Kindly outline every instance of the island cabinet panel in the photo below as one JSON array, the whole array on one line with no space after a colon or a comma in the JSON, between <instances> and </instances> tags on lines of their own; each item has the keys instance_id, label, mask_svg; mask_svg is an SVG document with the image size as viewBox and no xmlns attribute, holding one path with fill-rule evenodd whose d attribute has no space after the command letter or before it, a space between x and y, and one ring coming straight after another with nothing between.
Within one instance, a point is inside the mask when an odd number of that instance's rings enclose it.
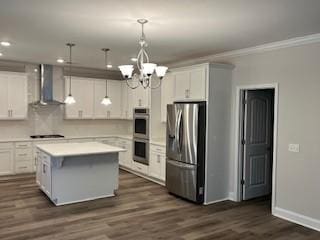
<instances>
[{"instance_id":1,"label":"island cabinet panel","mask_svg":"<svg viewBox=\"0 0 320 240\"><path fill-rule=\"evenodd\" d=\"M13 148L8 148L6 149L0 149L0 175L14 174L14 169L13 152Z\"/></svg>"}]
</instances>

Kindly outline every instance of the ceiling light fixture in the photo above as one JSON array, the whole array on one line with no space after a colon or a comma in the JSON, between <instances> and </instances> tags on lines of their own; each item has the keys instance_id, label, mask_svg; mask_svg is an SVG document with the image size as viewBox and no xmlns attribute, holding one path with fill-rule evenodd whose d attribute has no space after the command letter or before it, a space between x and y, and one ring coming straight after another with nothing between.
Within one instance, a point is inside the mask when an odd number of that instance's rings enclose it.
<instances>
[{"instance_id":1,"label":"ceiling light fixture","mask_svg":"<svg viewBox=\"0 0 320 240\"><path fill-rule=\"evenodd\" d=\"M107 68L112 68L113 67L110 63L109 65L108 63Z\"/></svg>"},{"instance_id":2,"label":"ceiling light fixture","mask_svg":"<svg viewBox=\"0 0 320 240\"><path fill-rule=\"evenodd\" d=\"M60 58L56 60L58 61L56 62L60 63L64 63L64 59Z\"/></svg>"},{"instance_id":3,"label":"ceiling light fixture","mask_svg":"<svg viewBox=\"0 0 320 240\"><path fill-rule=\"evenodd\" d=\"M12 44L11 43L6 41L2 41L1 44L3 46L8 47Z\"/></svg>"},{"instance_id":4,"label":"ceiling light fixture","mask_svg":"<svg viewBox=\"0 0 320 240\"><path fill-rule=\"evenodd\" d=\"M111 100L108 96L108 84L107 73L106 76L106 94L104 98L102 99L101 104L106 105L104 106L108 106L112 104ZM109 50L111 50L107 48L103 48L102 51L104 51L105 55L105 65L108 69L108 63L107 65L108 61L107 56Z\"/></svg>"},{"instance_id":5,"label":"ceiling light fixture","mask_svg":"<svg viewBox=\"0 0 320 240\"><path fill-rule=\"evenodd\" d=\"M146 39L144 31L144 26L148 21L145 19L138 19L137 21L141 26L141 31L142 29L141 36L139 42L140 46L140 50L138 53L136 60L136 65L139 73L133 73L134 69L134 65L124 65L118 66L129 88L135 89L141 85L146 89L148 87L153 89L160 87L162 79L165 75L168 68L164 66L157 66L157 64L151 63L149 61L149 57L146 51L148 45ZM159 82L156 87L152 87L151 81L154 74L154 71L159 78ZM132 85L133 82L137 82L139 83L135 86ZM133 58L130 59L134 62Z\"/></svg>"},{"instance_id":6,"label":"ceiling light fixture","mask_svg":"<svg viewBox=\"0 0 320 240\"><path fill-rule=\"evenodd\" d=\"M136 62L137 60L137 58L131 58L131 61Z\"/></svg>"},{"instance_id":7,"label":"ceiling light fixture","mask_svg":"<svg viewBox=\"0 0 320 240\"><path fill-rule=\"evenodd\" d=\"M72 47L76 46L75 45L74 43L68 43L66 44L69 48L69 63L68 61L69 67L69 93L64 102L64 103L69 104L74 104L76 102L73 96L72 95L71 89L72 85L71 73L72 61Z\"/></svg>"},{"instance_id":8,"label":"ceiling light fixture","mask_svg":"<svg viewBox=\"0 0 320 240\"><path fill-rule=\"evenodd\" d=\"M0 52L0 56L3 56L2 52L1 54Z\"/></svg>"}]
</instances>

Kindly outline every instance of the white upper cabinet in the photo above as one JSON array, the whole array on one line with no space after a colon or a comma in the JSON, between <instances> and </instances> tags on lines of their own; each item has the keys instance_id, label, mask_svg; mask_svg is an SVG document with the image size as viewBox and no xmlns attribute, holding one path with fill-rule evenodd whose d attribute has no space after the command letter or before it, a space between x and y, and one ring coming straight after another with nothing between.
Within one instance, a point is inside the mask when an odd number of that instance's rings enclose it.
<instances>
[{"instance_id":1,"label":"white upper cabinet","mask_svg":"<svg viewBox=\"0 0 320 240\"><path fill-rule=\"evenodd\" d=\"M72 77L72 95L76 102L70 105L66 104L66 109L65 115L66 119L92 119L94 111L93 112L94 90L94 79L76 77ZM69 80L66 76L65 87L65 95L67 96L69 92Z\"/></svg>"},{"instance_id":2,"label":"white upper cabinet","mask_svg":"<svg viewBox=\"0 0 320 240\"><path fill-rule=\"evenodd\" d=\"M167 73L165 77L162 79L161 90L161 120L162 122L166 122L167 112L167 106L168 104L172 104L174 102L175 86L175 78L174 74L170 73Z\"/></svg>"},{"instance_id":3,"label":"white upper cabinet","mask_svg":"<svg viewBox=\"0 0 320 240\"><path fill-rule=\"evenodd\" d=\"M127 86L126 82L124 81L121 82L122 87L122 91L121 89L122 95L122 118L125 119L133 119L133 90Z\"/></svg>"},{"instance_id":4,"label":"white upper cabinet","mask_svg":"<svg viewBox=\"0 0 320 240\"><path fill-rule=\"evenodd\" d=\"M133 90L133 108L149 108L150 105L149 100L150 92L150 88L148 88L144 89L141 85L139 87Z\"/></svg>"},{"instance_id":5,"label":"white upper cabinet","mask_svg":"<svg viewBox=\"0 0 320 240\"><path fill-rule=\"evenodd\" d=\"M27 77L25 74L13 73L1 73L0 76L0 119L9 120L13 120L26 119L27 117L28 106L27 97Z\"/></svg>"},{"instance_id":6,"label":"white upper cabinet","mask_svg":"<svg viewBox=\"0 0 320 240\"><path fill-rule=\"evenodd\" d=\"M106 114L108 114L108 118L119 119L121 118L122 111L121 106L122 96L121 85L121 81L115 80L112 80L108 81L108 95L110 98L112 102L113 103L106 108L110 108L109 112Z\"/></svg>"},{"instance_id":7,"label":"white upper cabinet","mask_svg":"<svg viewBox=\"0 0 320 240\"><path fill-rule=\"evenodd\" d=\"M118 119L121 118L121 101L122 103L121 94L121 82L119 81L112 80L108 80L108 95L112 103L111 105L106 106L102 104L101 103L102 99L106 96L106 80L100 79L95 79L94 82L94 118L97 119L109 119L114 118Z\"/></svg>"},{"instance_id":8,"label":"white upper cabinet","mask_svg":"<svg viewBox=\"0 0 320 240\"><path fill-rule=\"evenodd\" d=\"M191 67L188 69L178 70L174 72L175 78L175 101L206 101L206 87L207 83L206 72L207 66L200 66L198 67Z\"/></svg>"}]
</instances>

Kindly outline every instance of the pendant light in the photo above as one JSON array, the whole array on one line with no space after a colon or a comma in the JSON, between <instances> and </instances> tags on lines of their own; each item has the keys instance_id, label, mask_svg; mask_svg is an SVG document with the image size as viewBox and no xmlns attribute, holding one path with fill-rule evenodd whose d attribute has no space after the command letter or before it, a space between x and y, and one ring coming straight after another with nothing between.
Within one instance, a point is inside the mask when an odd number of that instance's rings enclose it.
<instances>
[{"instance_id":1,"label":"pendant light","mask_svg":"<svg viewBox=\"0 0 320 240\"><path fill-rule=\"evenodd\" d=\"M69 43L65 44L69 47L69 63L68 61L69 67L69 93L64 102L66 104L74 104L76 102L71 92L72 88L71 70L72 60L72 47L76 46L75 45L74 43Z\"/></svg>"},{"instance_id":2,"label":"pendant light","mask_svg":"<svg viewBox=\"0 0 320 240\"><path fill-rule=\"evenodd\" d=\"M104 98L102 99L101 104L105 105L106 106L111 105L112 103L109 97L108 96L108 83L107 74L106 77L106 94ZM104 51L105 55L105 66L107 70L108 67L107 57L108 51L111 49L105 48L103 48L102 51Z\"/></svg>"}]
</instances>

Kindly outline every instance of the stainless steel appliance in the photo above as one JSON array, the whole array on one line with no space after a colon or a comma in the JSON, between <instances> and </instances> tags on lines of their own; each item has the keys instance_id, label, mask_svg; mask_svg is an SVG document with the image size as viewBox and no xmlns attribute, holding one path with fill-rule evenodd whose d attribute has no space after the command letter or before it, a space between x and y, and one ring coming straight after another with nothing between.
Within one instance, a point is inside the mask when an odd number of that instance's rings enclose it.
<instances>
[{"instance_id":1,"label":"stainless steel appliance","mask_svg":"<svg viewBox=\"0 0 320 240\"><path fill-rule=\"evenodd\" d=\"M144 139L134 138L133 141L133 160L140 163L147 165L149 165L149 140Z\"/></svg>"},{"instance_id":2,"label":"stainless steel appliance","mask_svg":"<svg viewBox=\"0 0 320 240\"><path fill-rule=\"evenodd\" d=\"M166 148L166 186L169 192L195 202L199 203L203 203L204 197L205 158L206 132L206 102L193 102L191 103L178 103L167 105L167 135L166 139L167 143Z\"/></svg>"},{"instance_id":3,"label":"stainless steel appliance","mask_svg":"<svg viewBox=\"0 0 320 240\"><path fill-rule=\"evenodd\" d=\"M145 108L135 108L134 111L133 124L134 122L133 137L138 138L149 139L149 109Z\"/></svg>"},{"instance_id":4,"label":"stainless steel appliance","mask_svg":"<svg viewBox=\"0 0 320 240\"><path fill-rule=\"evenodd\" d=\"M30 138L35 139L51 138L64 138L64 137L63 135L55 134L50 134L48 135L31 135Z\"/></svg>"},{"instance_id":5,"label":"stainless steel appliance","mask_svg":"<svg viewBox=\"0 0 320 240\"><path fill-rule=\"evenodd\" d=\"M140 163L147 165L149 165L149 109L145 108L135 108L134 110L133 125L134 123L133 130L133 160Z\"/></svg>"}]
</instances>

